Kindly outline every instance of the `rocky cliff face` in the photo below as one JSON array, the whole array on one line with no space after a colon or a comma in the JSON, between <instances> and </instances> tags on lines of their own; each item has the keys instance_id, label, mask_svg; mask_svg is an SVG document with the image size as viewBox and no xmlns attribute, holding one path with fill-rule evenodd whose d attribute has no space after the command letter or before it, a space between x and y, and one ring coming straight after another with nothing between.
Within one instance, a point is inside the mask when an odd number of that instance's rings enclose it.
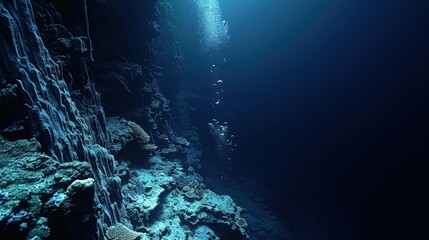
<instances>
[{"instance_id":1,"label":"rocky cliff face","mask_svg":"<svg viewBox=\"0 0 429 240\"><path fill-rule=\"evenodd\" d=\"M201 155L197 134L189 123L175 123L171 116L169 102L158 84L158 80L171 81L183 66L171 18L174 10L168 0L152 1L79 1L18 0L14 1L0 1L0 110L1 114L0 127L0 231L10 239L214 239L231 235L235 239L246 238L246 225L241 216L244 210L234 204L230 197L217 195L205 187L203 179L196 171ZM182 119L186 119L186 110L179 110ZM175 92L169 87L168 93Z\"/></svg>"}]
</instances>

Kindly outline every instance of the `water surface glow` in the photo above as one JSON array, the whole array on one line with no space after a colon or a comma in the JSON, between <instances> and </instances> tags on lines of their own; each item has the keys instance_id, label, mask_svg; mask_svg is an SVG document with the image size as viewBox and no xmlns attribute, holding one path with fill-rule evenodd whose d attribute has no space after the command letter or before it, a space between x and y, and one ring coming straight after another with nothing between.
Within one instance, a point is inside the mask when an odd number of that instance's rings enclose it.
<instances>
[{"instance_id":1,"label":"water surface glow","mask_svg":"<svg viewBox=\"0 0 429 240\"><path fill-rule=\"evenodd\" d=\"M198 9L200 30L200 34L202 35L201 46L203 52L212 51L218 51L221 46L229 40L228 30L228 26L227 21L223 20L221 8L218 0L195 0Z\"/></svg>"}]
</instances>

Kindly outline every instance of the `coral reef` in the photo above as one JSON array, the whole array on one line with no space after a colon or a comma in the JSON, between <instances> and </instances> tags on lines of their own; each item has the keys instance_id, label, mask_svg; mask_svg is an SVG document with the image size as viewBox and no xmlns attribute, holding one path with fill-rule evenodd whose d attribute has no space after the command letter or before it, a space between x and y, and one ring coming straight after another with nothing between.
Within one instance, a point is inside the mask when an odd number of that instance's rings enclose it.
<instances>
[{"instance_id":1,"label":"coral reef","mask_svg":"<svg viewBox=\"0 0 429 240\"><path fill-rule=\"evenodd\" d=\"M91 166L86 162L79 161L59 163L52 158L40 152L42 146L35 140L21 140L10 142L0 136L0 173L1 177L0 184L0 225L6 235L19 239L26 235L30 238L38 237L45 238L51 235L55 235L56 225L49 221L55 219L62 222L71 220L75 216L94 215L93 209L94 205L93 199L94 193L94 180L87 177L91 176Z\"/></svg>"},{"instance_id":2,"label":"coral reef","mask_svg":"<svg viewBox=\"0 0 429 240\"><path fill-rule=\"evenodd\" d=\"M148 143L150 141L150 137L139 125L134 122L129 121L128 124L131 128L133 131L133 135L138 142L142 144L144 143Z\"/></svg>"},{"instance_id":3,"label":"coral reef","mask_svg":"<svg viewBox=\"0 0 429 240\"><path fill-rule=\"evenodd\" d=\"M186 236L190 237L204 233L211 237L201 239L215 239L216 234L213 230L209 231L208 225L217 225L225 227L233 231L237 230L237 226L236 222L242 222L242 216L244 210L235 204L229 196L218 195L204 186L201 176L194 174L186 174L183 170L179 161L165 161L158 157L152 157L149 161L151 165L149 169L137 169L132 171L132 176L129 182L125 186L123 190L127 204L127 211L131 220L139 231L145 231L144 235L151 239L186 239ZM243 238L247 236L244 224L240 225L238 230ZM222 235L224 233L220 232L218 234Z\"/></svg>"},{"instance_id":4,"label":"coral reef","mask_svg":"<svg viewBox=\"0 0 429 240\"><path fill-rule=\"evenodd\" d=\"M136 232L131 230L122 224L120 223L117 224L108 228L106 232L106 236L111 240L133 240L141 236L142 234L143 233Z\"/></svg>"},{"instance_id":5,"label":"coral reef","mask_svg":"<svg viewBox=\"0 0 429 240\"><path fill-rule=\"evenodd\" d=\"M231 234L237 239L247 239L246 227L242 219L244 210L235 204L230 197L216 194L205 186L203 178L195 171L200 167L202 149L196 129L192 125L185 109L178 108L179 122L174 120L170 104L171 93L160 87L159 81L175 82L174 74L181 72L184 66L180 51L177 33L173 23L174 11L170 1L95 1L17 0L0 2L0 56L0 112L9 114L1 116L0 126L0 234L8 239L218 239ZM129 22L137 20L148 24L138 30ZM172 38L171 47L161 47ZM134 38L125 37L127 32L133 32Z\"/></svg>"}]
</instances>

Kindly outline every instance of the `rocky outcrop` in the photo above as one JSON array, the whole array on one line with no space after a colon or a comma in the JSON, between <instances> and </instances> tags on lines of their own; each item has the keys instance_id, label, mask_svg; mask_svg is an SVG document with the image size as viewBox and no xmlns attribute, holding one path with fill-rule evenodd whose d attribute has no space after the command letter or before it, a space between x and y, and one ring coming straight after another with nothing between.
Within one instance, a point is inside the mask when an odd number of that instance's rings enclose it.
<instances>
[{"instance_id":1,"label":"rocky outcrop","mask_svg":"<svg viewBox=\"0 0 429 240\"><path fill-rule=\"evenodd\" d=\"M137 230L144 232L144 237L148 239L215 239L226 234L235 234L237 239L247 237L245 224L239 224L242 220L241 216L245 211L234 203L229 196L218 195L205 187L202 177L195 173L185 173L180 161L166 161L158 157L152 157L149 161L150 165L148 169L136 169L131 172L132 177L123 189L127 210L130 218ZM206 235L202 238L195 238L197 235Z\"/></svg>"},{"instance_id":2,"label":"rocky outcrop","mask_svg":"<svg viewBox=\"0 0 429 240\"><path fill-rule=\"evenodd\" d=\"M35 140L21 140L10 142L0 136L0 172L1 176L0 187L0 223L2 234L10 239L43 239L49 237L60 236L65 233L71 234L62 224L69 223L88 231L88 223L94 222L95 213L93 208L94 190L93 184L78 188L76 183L92 175L90 163L77 161L60 163L52 158L40 152L41 144ZM75 237L79 237L78 233Z\"/></svg>"},{"instance_id":3,"label":"rocky outcrop","mask_svg":"<svg viewBox=\"0 0 429 240\"><path fill-rule=\"evenodd\" d=\"M170 103L159 84L165 73L173 74L183 67L183 60L179 55L173 71L155 64L162 56L178 55L177 41L172 42L176 52L163 55L155 48L163 42L156 42L156 36L166 33L166 27L174 30L171 20L173 10L169 1L95 1L18 0L0 2L0 111L9 113L0 119L0 234L15 239L215 239L231 233L238 239L247 237L244 224L237 224L245 211L234 204L230 197L218 195L206 188L202 177L196 172L202 153L197 133L182 110L184 123L177 124L171 115ZM129 22L137 19L148 24L144 28L137 30ZM133 40L125 36L127 31L143 31L135 33ZM99 26L111 25L111 29L89 27L90 23ZM106 118L103 103L109 113L117 117ZM129 42L135 52L125 47L124 41ZM143 9L147 15L140 16L136 9Z\"/></svg>"},{"instance_id":4,"label":"rocky outcrop","mask_svg":"<svg viewBox=\"0 0 429 240\"><path fill-rule=\"evenodd\" d=\"M106 227L115 224L119 218L119 213L122 206L120 190L120 184L110 180L114 175L115 165L114 158L106 150L110 143L106 129L105 118L99 96L92 83L88 81L80 94L82 100L78 104L73 101L71 93L63 77L62 62L55 62L43 42L36 24L32 4L29 0L21 0L10 2L1 2L1 12L2 40L1 50L4 60L7 64L3 71L7 72L9 77L7 80L18 85L20 94L25 104L28 116L27 120L35 137L41 142L43 151L59 163L84 161L90 164L92 169L92 177L95 181L94 207L101 209L94 223L96 231L87 234L103 238Z\"/></svg>"}]
</instances>

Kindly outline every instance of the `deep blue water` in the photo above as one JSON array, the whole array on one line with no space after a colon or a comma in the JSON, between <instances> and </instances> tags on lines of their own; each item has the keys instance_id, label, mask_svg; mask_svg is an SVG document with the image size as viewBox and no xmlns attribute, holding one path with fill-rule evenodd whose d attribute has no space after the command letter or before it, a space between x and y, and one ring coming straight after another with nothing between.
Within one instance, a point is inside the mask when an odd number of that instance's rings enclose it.
<instances>
[{"instance_id":1,"label":"deep blue water","mask_svg":"<svg viewBox=\"0 0 429 240\"><path fill-rule=\"evenodd\" d=\"M232 130L237 137L238 146L231 161L232 175L241 175L261 183L275 195L270 207L281 215L291 228L300 228L302 239L425 239L429 236L427 199L429 130L428 126L429 34L429 1L339 1L305 0L301 1L259 0L222 0L221 5L224 17L229 22L231 39L222 52L228 62L222 64L221 74L225 80L226 97L223 115L229 118ZM183 52L189 70L185 72L184 89L210 95L206 78L210 77L204 64L204 54L197 50L198 38L191 34L192 29L183 26L193 22L182 15ZM198 101L199 112L196 121L201 123L200 128L212 117L214 110L205 101ZM206 158L211 159L210 148L206 153ZM210 142L208 134L202 141ZM321 232L316 237L311 232Z\"/></svg>"}]
</instances>

